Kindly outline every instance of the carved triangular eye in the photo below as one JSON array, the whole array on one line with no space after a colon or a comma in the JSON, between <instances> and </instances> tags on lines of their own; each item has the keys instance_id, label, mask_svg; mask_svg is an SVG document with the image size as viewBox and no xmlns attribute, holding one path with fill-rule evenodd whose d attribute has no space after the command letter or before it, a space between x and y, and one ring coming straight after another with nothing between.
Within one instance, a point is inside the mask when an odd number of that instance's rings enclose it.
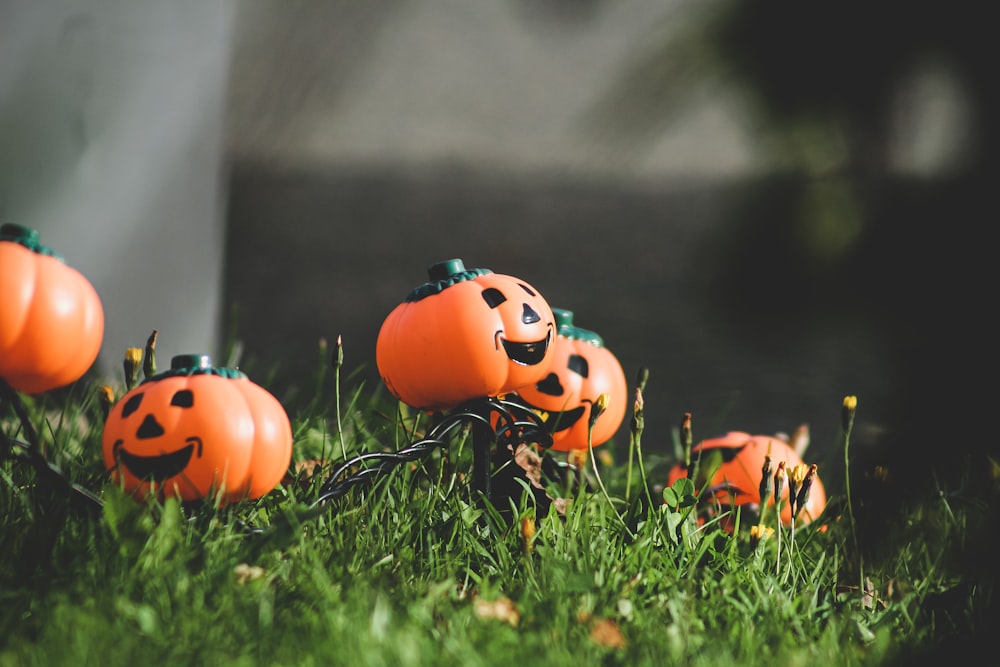
<instances>
[{"instance_id":1,"label":"carved triangular eye","mask_svg":"<svg viewBox=\"0 0 1000 667\"><path fill-rule=\"evenodd\" d=\"M585 378L589 377L589 365L586 359L582 356L574 354L569 357L568 366L569 370L576 373Z\"/></svg>"},{"instance_id":2,"label":"carved triangular eye","mask_svg":"<svg viewBox=\"0 0 1000 667\"><path fill-rule=\"evenodd\" d=\"M487 288L482 291L482 296L483 298L491 309L495 308L503 303L508 299L496 288Z\"/></svg>"},{"instance_id":3,"label":"carved triangular eye","mask_svg":"<svg viewBox=\"0 0 1000 667\"><path fill-rule=\"evenodd\" d=\"M122 407L122 417L126 418L138 410L144 396L144 393L137 393L128 399Z\"/></svg>"},{"instance_id":4,"label":"carved triangular eye","mask_svg":"<svg viewBox=\"0 0 1000 667\"><path fill-rule=\"evenodd\" d=\"M186 389L177 391L173 396L170 404L173 406L187 408L192 407L194 403L193 394L191 390Z\"/></svg>"}]
</instances>

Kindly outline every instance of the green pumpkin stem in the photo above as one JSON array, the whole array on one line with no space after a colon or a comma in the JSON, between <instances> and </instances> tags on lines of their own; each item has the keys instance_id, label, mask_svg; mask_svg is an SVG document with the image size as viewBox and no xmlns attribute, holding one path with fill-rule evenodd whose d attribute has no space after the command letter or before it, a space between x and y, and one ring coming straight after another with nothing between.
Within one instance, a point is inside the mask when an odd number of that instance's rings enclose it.
<instances>
[{"instance_id":1,"label":"green pumpkin stem","mask_svg":"<svg viewBox=\"0 0 1000 667\"><path fill-rule=\"evenodd\" d=\"M64 262L64 258L59 254L50 248L41 243L39 232L36 230L12 223L6 223L0 226L0 241L6 241L16 243L38 254L49 256Z\"/></svg>"},{"instance_id":2,"label":"green pumpkin stem","mask_svg":"<svg viewBox=\"0 0 1000 667\"><path fill-rule=\"evenodd\" d=\"M468 280L472 280L480 276L494 273L488 269L477 269L467 270L462 259L452 259L437 263L428 268L428 275L429 281L411 291L404 301L414 302L439 293L451 285Z\"/></svg>"}]
</instances>

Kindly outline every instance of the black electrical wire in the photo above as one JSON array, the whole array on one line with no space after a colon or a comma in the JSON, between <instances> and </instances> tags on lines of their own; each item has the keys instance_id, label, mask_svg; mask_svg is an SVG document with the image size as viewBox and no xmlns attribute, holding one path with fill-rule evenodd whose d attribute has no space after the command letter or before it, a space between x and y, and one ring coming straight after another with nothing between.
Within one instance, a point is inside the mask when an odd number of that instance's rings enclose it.
<instances>
[{"instance_id":1,"label":"black electrical wire","mask_svg":"<svg viewBox=\"0 0 1000 667\"><path fill-rule=\"evenodd\" d=\"M347 493L350 489L370 482L379 477L392 471L400 464L421 459L438 448L446 448L453 432L466 424L479 425L485 434L487 428L498 445L509 450L512 456L518 442L540 442L546 447L551 445L551 435L541 426L535 413L518 404L498 398L490 397L468 402L446 416L428 431L425 437L395 452L371 452L360 454L346 461L330 474L322 486L313 507L320 506ZM486 447L493 443L473 442L474 447ZM499 423L495 428L490 418L496 414ZM360 467L361 469L344 478L346 472ZM515 418L514 411L521 413L522 419ZM488 470L479 473L490 475Z\"/></svg>"},{"instance_id":2,"label":"black electrical wire","mask_svg":"<svg viewBox=\"0 0 1000 667\"><path fill-rule=\"evenodd\" d=\"M496 397L487 397L470 401L443 417L420 439L394 452L368 452L357 455L341 463L325 480L305 517L318 516L328 503L346 494L353 488L367 484L397 468L401 464L422 459L438 448L447 448L454 433L467 425L473 427L473 446L479 453L474 462L473 480L485 480L480 490L489 498L490 465L495 458L512 460L521 443L538 443L544 448L551 446L551 435L545 428L537 414L519 403ZM38 438L23 404L10 386L0 380L0 396L11 404L27 437L27 442L11 438L0 432L4 449L0 453L0 460L16 455L26 460L34 467L41 483L71 497L75 505L94 515L102 513L103 503L98 496L70 480L56 465L47 461L39 450ZM489 451L495 444L497 457L489 456ZM249 532L258 533L263 531L251 528Z\"/></svg>"}]
</instances>

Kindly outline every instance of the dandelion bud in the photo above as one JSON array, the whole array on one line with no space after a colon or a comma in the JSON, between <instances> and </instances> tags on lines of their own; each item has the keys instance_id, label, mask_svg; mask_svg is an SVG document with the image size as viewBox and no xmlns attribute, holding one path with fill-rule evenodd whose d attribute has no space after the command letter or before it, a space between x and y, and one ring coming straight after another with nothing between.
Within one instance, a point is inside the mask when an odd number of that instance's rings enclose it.
<instances>
[{"instance_id":1,"label":"dandelion bud","mask_svg":"<svg viewBox=\"0 0 1000 667\"><path fill-rule=\"evenodd\" d=\"M155 347L158 334L157 330L153 330L146 343L145 354L143 369L144 378L148 379L156 374L156 362Z\"/></svg>"},{"instance_id":2,"label":"dandelion bud","mask_svg":"<svg viewBox=\"0 0 1000 667\"><path fill-rule=\"evenodd\" d=\"M644 428L644 401L642 387L637 387L635 391L635 397L633 409L633 413L632 426L631 430L633 435L637 438L642 432Z\"/></svg>"},{"instance_id":3,"label":"dandelion bud","mask_svg":"<svg viewBox=\"0 0 1000 667\"><path fill-rule=\"evenodd\" d=\"M344 356L342 337L342 335L338 335L336 341L334 354L332 356L331 361L331 365L335 368L339 369L343 366Z\"/></svg>"},{"instance_id":4,"label":"dandelion bud","mask_svg":"<svg viewBox=\"0 0 1000 667\"><path fill-rule=\"evenodd\" d=\"M606 410L610 402L610 395L606 392L599 395L592 405L589 421L589 426L592 428L598 419Z\"/></svg>"},{"instance_id":5,"label":"dandelion bud","mask_svg":"<svg viewBox=\"0 0 1000 667\"><path fill-rule=\"evenodd\" d=\"M792 467L788 472L789 498L793 517L797 515L799 507L798 502L798 494L809 468L804 464L799 464Z\"/></svg>"},{"instance_id":6,"label":"dandelion bud","mask_svg":"<svg viewBox=\"0 0 1000 667\"><path fill-rule=\"evenodd\" d=\"M681 441L683 446L685 466L689 468L691 460L691 450L693 443L692 419L690 412L685 412L681 427Z\"/></svg>"},{"instance_id":7,"label":"dandelion bud","mask_svg":"<svg viewBox=\"0 0 1000 667\"><path fill-rule=\"evenodd\" d=\"M844 396L842 408L842 428L845 433L850 433L852 429L857 406L857 397L852 395Z\"/></svg>"},{"instance_id":8,"label":"dandelion bud","mask_svg":"<svg viewBox=\"0 0 1000 667\"><path fill-rule=\"evenodd\" d=\"M767 501L773 490L772 461L770 454L771 450L771 444L768 440L768 448L761 471L762 475L759 487L759 496L762 506L766 507Z\"/></svg>"},{"instance_id":9,"label":"dandelion bud","mask_svg":"<svg viewBox=\"0 0 1000 667\"><path fill-rule=\"evenodd\" d=\"M141 348L133 348L131 347L126 349L123 364L125 379L126 389L131 390L135 385L138 379L138 373L142 360L143 352Z\"/></svg>"},{"instance_id":10,"label":"dandelion bud","mask_svg":"<svg viewBox=\"0 0 1000 667\"><path fill-rule=\"evenodd\" d=\"M817 473L818 466L815 463L809 466L797 495L796 503L797 507L796 512L796 516L806 504L809 498L810 490Z\"/></svg>"},{"instance_id":11,"label":"dandelion bud","mask_svg":"<svg viewBox=\"0 0 1000 667\"><path fill-rule=\"evenodd\" d=\"M779 461L777 469L774 476L774 500L776 504L780 503L784 489L785 482L787 477L785 461Z\"/></svg>"},{"instance_id":12,"label":"dandelion bud","mask_svg":"<svg viewBox=\"0 0 1000 667\"><path fill-rule=\"evenodd\" d=\"M114 393L112 387L108 385L103 385L98 388L100 403L103 419L107 420L110 410L114 403Z\"/></svg>"}]
</instances>

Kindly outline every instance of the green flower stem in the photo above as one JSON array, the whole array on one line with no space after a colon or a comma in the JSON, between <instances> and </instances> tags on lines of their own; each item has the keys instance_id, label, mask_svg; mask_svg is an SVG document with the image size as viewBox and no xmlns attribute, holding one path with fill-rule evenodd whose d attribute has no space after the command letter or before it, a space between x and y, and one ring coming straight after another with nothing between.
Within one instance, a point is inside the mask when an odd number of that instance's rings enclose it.
<instances>
[{"instance_id":1,"label":"green flower stem","mask_svg":"<svg viewBox=\"0 0 1000 667\"><path fill-rule=\"evenodd\" d=\"M615 516L622 525L628 535L634 540L635 536L629 528L627 524L615 507L613 502L604 485L600 475L594 450L592 437L593 431L593 423L591 423L588 433L588 448L590 460L591 460L597 484L601 492Z\"/></svg>"}]
</instances>

